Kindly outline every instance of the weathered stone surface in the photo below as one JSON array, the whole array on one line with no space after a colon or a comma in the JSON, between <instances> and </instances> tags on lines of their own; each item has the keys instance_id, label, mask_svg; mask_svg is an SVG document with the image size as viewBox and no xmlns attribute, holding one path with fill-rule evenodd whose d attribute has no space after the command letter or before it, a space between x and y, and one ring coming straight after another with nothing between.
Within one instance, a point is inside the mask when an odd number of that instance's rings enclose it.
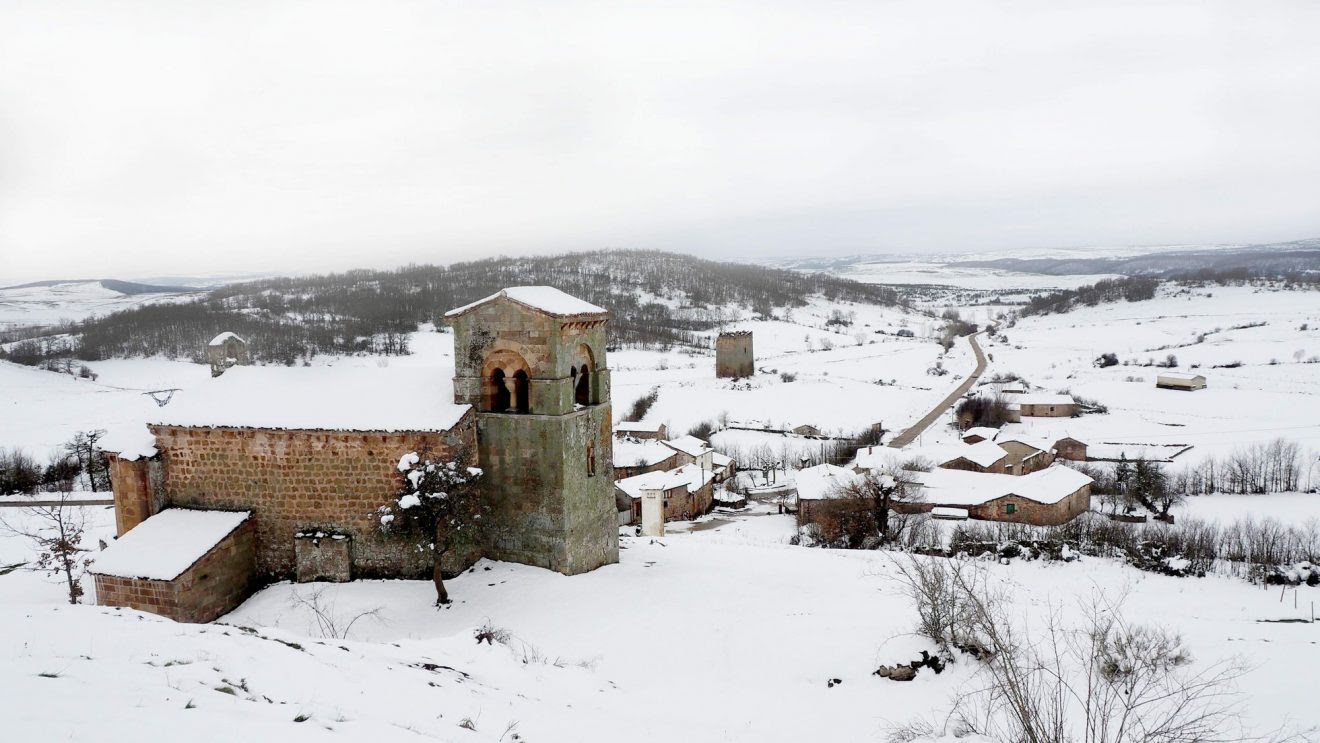
<instances>
[{"instance_id":1,"label":"weathered stone surface","mask_svg":"<svg viewBox=\"0 0 1320 743\"><path fill-rule=\"evenodd\" d=\"M101 575L94 575L98 605L125 607L154 613L182 622L209 622L232 610L248 596L254 584L256 553L256 532L252 518L248 519L175 579L169 581Z\"/></svg>"},{"instance_id":2,"label":"weathered stone surface","mask_svg":"<svg viewBox=\"0 0 1320 743\"><path fill-rule=\"evenodd\" d=\"M295 533L294 537L296 564L297 582L325 581L338 582L346 582L352 579L352 540L350 535L332 533L325 530L317 529Z\"/></svg>"},{"instance_id":3,"label":"weathered stone surface","mask_svg":"<svg viewBox=\"0 0 1320 743\"><path fill-rule=\"evenodd\" d=\"M716 340L716 376L737 378L754 376L755 372L752 332L748 331L741 332L721 333Z\"/></svg>"}]
</instances>

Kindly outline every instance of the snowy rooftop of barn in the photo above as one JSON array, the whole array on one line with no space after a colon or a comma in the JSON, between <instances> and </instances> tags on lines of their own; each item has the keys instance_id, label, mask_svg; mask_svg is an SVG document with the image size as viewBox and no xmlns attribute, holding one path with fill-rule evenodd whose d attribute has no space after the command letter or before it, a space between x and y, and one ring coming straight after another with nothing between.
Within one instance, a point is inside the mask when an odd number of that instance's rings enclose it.
<instances>
[{"instance_id":1,"label":"snowy rooftop of barn","mask_svg":"<svg viewBox=\"0 0 1320 743\"><path fill-rule=\"evenodd\" d=\"M690 492L698 490L714 478L714 473L692 464L688 464L671 470L645 473L615 481L615 486L634 499L640 498L643 490L669 490L679 487L685 487Z\"/></svg>"},{"instance_id":2,"label":"snowy rooftop of barn","mask_svg":"<svg viewBox=\"0 0 1320 743\"><path fill-rule=\"evenodd\" d=\"M1020 405L1024 404L1029 405L1069 405L1074 404L1074 399L1069 395L1053 393L1025 393L1008 395L1008 399L1013 403Z\"/></svg>"},{"instance_id":3,"label":"snowy rooftop of barn","mask_svg":"<svg viewBox=\"0 0 1320 743\"><path fill-rule=\"evenodd\" d=\"M152 516L126 533L107 548L96 555L91 572L102 575L159 580L174 580L243 523L251 514L246 511L235 512L171 508Z\"/></svg>"},{"instance_id":4,"label":"snowy rooftop of barn","mask_svg":"<svg viewBox=\"0 0 1320 743\"><path fill-rule=\"evenodd\" d=\"M1065 466L1056 465L1021 476L952 470L937 468L927 472L911 472L912 480L918 484L920 499L939 506L965 506L978 505L1009 495L1014 495L1043 504L1057 503L1092 481L1087 475Z\"/></svg>"},{"instance_id":5,"label":"snowy rooftop of barn","mask_svg":"<svg viewBox=\"0 0 1320 743\"><path fill-rule=\"evenodd\" d=\"M368 367L346 366L282 367L237 366L204 383L176 393L169 404L150 413L145 422L169 425L208 427L240 427L299 430L381 431L446 431L456 425L470 406L453 403L452 381L445 372L429 367Z\"/></svg>"},{"instance_id":6,"label":"snowy rooftop of barn","mask_svg":"<svg viewBox=\"0 0 1320 743\"><path fill-rule=\"evenodd\" d=\"M628 433L635 432L658 433L660 429L664 424L659 422L622 421L614 425L615 431Z\"/></svg>"},{"instance_id":7,"label":"snowy rooftop of barn","mask_svg":"<svg viewBox=\"0 0 1320 743\"><path fill-rule=\"evenodd\" d=\"M647 440L641 441L629 439L616 439L613 443L613 463L615 467L632 467L641 465L648 466L653 465L675 456L675 451L657 440Z\"/></svg>"},{"instance_id":8,"label":"snowy rooftop of barn","mask_svg":"<svg viewBox=\"0 0 1320 743\"><path fill-rule=\"evenodd\" d=\"M962 438L966 439L970 437L977 436L987 440L995 440L1000 430L992 427L980 426L966 429L962 434Z\"/></svg>"},{"instance_id":9,"label":"snowy rooftop of barn","mask_svg":"<svg viewBox=\"0 0 1320 743\"><path fill-rule=\"evenodd\" d=\"M605 314L607 310L572 296L554 287L546 286L519 286L506 288L494 294L477 301L446 312L444 317L455 317L482 305L500 298L506 298L519 304L557 316L567 316L587 314Z\"/></svg>"},{"instance_id":10,"label":"snowy rooftop of barn","mask_svg":"<svg viewBox=\"0 0 1320 743\"><path fill-rule=\"evenodd\" d=\"M796 487L799 500L821 500L832 496L841 488L860 479L860 476L849 469L829 464L822 464L798 470L795 474Z\"/></svg>"},{"instance_id":11,"label":"snowy rooftop of barn","mask_svg":"<svg viewBox=\"0 0 1320 743\"><path fill-rule=\"evenodd\" d=\"M1163 372L1158 374L1158 378L1183 381L1194 381L1199 379L1204 380L1204 376L1199 374L1179 372Z\"/></svg>"},{"instance_id":12,"label":"snowy rooftop of barn","mask_svg":"<svg viewBox=\"0 0 1320 743\"><path fill-rule=\"evenodd\" d=\"M675 450L694 457L700 456L712 450L707 442L697 437L690 435L686 435L681 437L663 442L667 446Z\"/></svg>"}]
</instances>

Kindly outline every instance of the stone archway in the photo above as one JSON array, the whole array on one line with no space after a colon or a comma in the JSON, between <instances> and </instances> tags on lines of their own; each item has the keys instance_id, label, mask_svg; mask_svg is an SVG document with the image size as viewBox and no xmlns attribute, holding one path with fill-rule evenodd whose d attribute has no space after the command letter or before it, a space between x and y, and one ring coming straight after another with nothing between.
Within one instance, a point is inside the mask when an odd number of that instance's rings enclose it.
<instances>
[{"instance_id":1,"label":"stone archway","mask_svg":"<svg viewBox=\"0 0 1320 743\"><path fill-rule=\"evenodd\" d=\"M574 401L576 405L586 406L596 404L596 388L594 355L588 345L580 344L577 351L577 364L573 371Z\"/></svg>"},{"instance_id":2,"label":"stone archway","mask_svg":"<svg viewBox=\"0 0 1320 743\"><path fill-rule=\"evenodd\" d=\"M516 352L504 348L494 351L486 357L482 367L483 397L486 411L499 413L512 412L526 413L531 411L530 388L530 369L524 358Z\"/></svg>"}]
</instances>

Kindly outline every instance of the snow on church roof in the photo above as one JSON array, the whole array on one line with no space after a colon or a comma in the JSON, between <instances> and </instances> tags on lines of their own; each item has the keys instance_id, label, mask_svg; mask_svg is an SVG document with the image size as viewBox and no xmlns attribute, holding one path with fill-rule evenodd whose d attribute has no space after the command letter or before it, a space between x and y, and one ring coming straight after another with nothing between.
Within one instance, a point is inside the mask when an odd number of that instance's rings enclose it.
<instances>
[{"instance_id":1,"label":"snow on church roof","mask_svg":"<svg viewBox=\"0 0 1320 743\"><path fill-rule=\"evenodd\" d=\"M129 578L141 578L157 580L174 580L243 523L251 514L247 511L223 511L170 508L151 517L129 531L96 556L90 571L96 574Z\"/></svg>"},{"instance_id":2,"label":"snow on church roof","mask_svg":"<svg viewBox=\"0 0 1320 743\"><path fill-rule=\"evenodd\" d=\"M570 295L554 287L546 286L520 286L506 288L494 294L477 301L446 312L444 317L454 317L465 313L479 306L502 297L532 308L557 316L566 316L586 314L606 314L606 310Z\"/></svg>"},{"instance_id":3,"label":"snow on church roof","mask_svg":"<svg viewBox=\"0 0 1320 743\"><path fill-rule=\"evenodd\" d=\"M446 431L455 426L471 406L453 403L452 382L445 370L433 367L337 365L333 366L285 367L234 366L220 376L177 393L167 406L150 411L144 422L168 425L208 427L235 427L304 430L371 431Z\"/></svg>"}]
</instances>

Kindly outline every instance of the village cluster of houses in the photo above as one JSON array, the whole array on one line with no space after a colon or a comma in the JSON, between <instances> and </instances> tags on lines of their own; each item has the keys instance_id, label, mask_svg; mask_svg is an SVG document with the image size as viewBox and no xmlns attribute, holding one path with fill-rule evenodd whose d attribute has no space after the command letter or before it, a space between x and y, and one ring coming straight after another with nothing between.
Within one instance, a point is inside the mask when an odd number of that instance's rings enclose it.
<instances>
[{"instance_id":1,"label":"village cluster of houses","mask_svg":"<svg viewBox=\"0 0 1320 743\"><path fill-rule=\"evenodd\" d=\"M713 449L706 441L691 435L669 439L666 425L659 423L621 422L614 427L613 458L615 493L620 525L637 525L641 523L643 498L648 491L659 494L665 521L691 519L709 512L717 505L739 508L747 504L743 497L716 487L735 474L736 464L733 459Z\"/></svg>"},{"instance_id":2,"label":"village cluster of houses","mask_svg":"<svg viewBox=\"0 0 1320 743\"><path fill-rule=\"evenodd\" d=\"M811 523L820 502L839 497L850 483L857 482L871 473L895 476L900 487L894 502L897 512L929 513L933 518L955 520L973 519L1045 525L1064 524L1089 509L1091 478L1057 460L1086 461L1087 444L1071 437L1048 441L986 427L965 429L959 443L894 449L876 446L860 452L850 467L822 464L796 472L797 518L800 525Z\"/></svg>"}]
</instances>

